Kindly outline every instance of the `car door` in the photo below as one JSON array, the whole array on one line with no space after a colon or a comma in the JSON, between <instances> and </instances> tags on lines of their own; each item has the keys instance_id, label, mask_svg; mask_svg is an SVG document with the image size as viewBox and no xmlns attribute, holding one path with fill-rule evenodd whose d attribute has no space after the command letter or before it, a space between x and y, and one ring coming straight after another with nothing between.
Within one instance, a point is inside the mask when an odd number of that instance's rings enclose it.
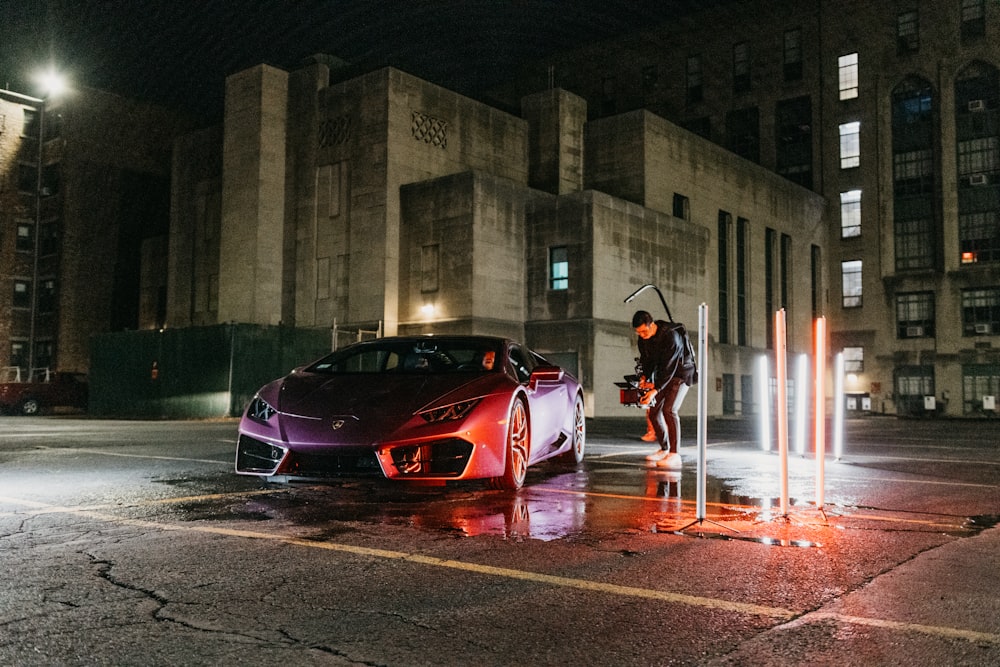
<instances>
[{"instance_id":1,"label":"car door","mask_svg":"<svg viewBox=\"0 0 1000 667\"><path fill-rule=\"evenodd\" d=\"M527 393L531 432L531 452L529 461L535 461L546 457L552 450L551 446L558 438L564 421L568 403L568 396L565 383L561 381L545 380L531 384L531 373L538 365L536 358L525 348L519 345L511 345L509 357L512 369L518 380L525 388Z\"/></svg>"}]
</instances>

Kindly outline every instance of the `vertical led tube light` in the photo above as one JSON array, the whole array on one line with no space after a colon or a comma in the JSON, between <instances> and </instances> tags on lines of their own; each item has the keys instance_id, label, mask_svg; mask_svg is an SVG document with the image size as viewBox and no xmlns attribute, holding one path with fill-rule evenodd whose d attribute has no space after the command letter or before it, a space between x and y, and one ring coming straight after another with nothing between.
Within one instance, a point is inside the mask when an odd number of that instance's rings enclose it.
<instances>
[{"instance_id":1,"label":"vertical led tube light","mask_svg":"<svg viewBox=\"0 0 1000 667\"><path fill-rule=\"evenodd\" d=\"M845 361L842 351L835 356L834 373L834 404L833 427L833 449L834 457L838 460L842 459L844 443L845 397L844 392L844 383Z\"/></svg>"},{"instance_id":2,"label":"vertical led tube light","mask_svg":"<svg viewBox=\"0 0 1000 667\"><path fill-rule=\"evenodd\" d=\"M708 366L707 362L708 306L703 302L699 307L699 332L697 361L699 368L700 380L698 384L698 413L697 436L698 453L697 472L696 517L699 522L704 521L706 516L707 438L707 388Z\"/></svg>"},{"instance_id":3,"label":"vertical led tube light","mask_svg":"<svg viewBox=\"0 0 1000 667\"><path fill-rule=\"evenodd\" d=\"M775 362L775 372L777 388L776 402L777 436L779 457L780 501L781 516L788 516L788 425L787 392L787 351L785 309L779 309L774 316Z\"/></svg>"},{"instance_id":4,"label":"vertical led tube light","mask_svg":"<svg viewBox=\"0 0 1000 667\"><path fill-rule=\"evenodd\" d=\"M808 420L809 376L809 360L807 354L800 354L797 361L795 388L796 393L795 400L795 450L801 456L805 456Z\"/></svg>"},{"instance_id":5,"label":"vertical led tube light","mask_svg":"<svg viewBox=\"0 0 1000 667\"><path fill-rule=\"evenodd\" d=\"M770 451L770 442L771 438L768 375L768 361L766 353L759 358L758 369L758 378L760 413L760 428L761 446L764 451Z\"/></svg>"},{"instance_id":6,"label":"vertical led tube light","mask_svg":"<svg viewBox=\"0 0 1000 667\"><path fill-rule=\"evenodd\" d=\"M825 365L826 345L826 321L824 316L815 319L814 340L815 369L814 374L815 388L814 392L815 418L815 445L817 470L816 477L816 505L818 509L822 509L824 502L825 433L826 427L825 404L825 379L826 369Z\"/></svg>"}]
</instances>

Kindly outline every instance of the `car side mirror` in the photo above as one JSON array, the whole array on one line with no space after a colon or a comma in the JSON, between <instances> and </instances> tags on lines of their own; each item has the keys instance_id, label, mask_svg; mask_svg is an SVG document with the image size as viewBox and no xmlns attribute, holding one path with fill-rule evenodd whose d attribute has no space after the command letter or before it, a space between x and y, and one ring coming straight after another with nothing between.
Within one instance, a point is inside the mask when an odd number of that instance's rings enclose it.
<instances>
[{"instance_id":1,"label":"car side mirror","mask_svg":"<svg viewBox=\"0 0 1000 667\"><path fill-rule=\"evenodd\" d=\"M564 370L557 366L539 366L534 369L531 374L529 380L529 388L534 390L539 382L557 382L563 379L564 374Z\"/></svg>"}]
</instances>

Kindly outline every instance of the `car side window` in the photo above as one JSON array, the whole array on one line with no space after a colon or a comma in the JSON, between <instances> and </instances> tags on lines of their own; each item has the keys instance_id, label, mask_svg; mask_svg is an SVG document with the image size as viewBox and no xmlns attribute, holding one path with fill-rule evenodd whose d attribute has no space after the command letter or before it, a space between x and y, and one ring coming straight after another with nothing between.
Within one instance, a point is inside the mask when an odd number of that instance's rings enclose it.
<instances>
[{"instance_id":1,"label":"car side window","mask_svg":"<svg viewBox=\"0 0 1000 667\"><path fill-rule=\"evenodd\" d=\"M510 350L510 364L513 372L519 381L523 384L529 382L531 371L534 366L533 360L520 346L512 346Z\"/></svg>"}]
</instances>

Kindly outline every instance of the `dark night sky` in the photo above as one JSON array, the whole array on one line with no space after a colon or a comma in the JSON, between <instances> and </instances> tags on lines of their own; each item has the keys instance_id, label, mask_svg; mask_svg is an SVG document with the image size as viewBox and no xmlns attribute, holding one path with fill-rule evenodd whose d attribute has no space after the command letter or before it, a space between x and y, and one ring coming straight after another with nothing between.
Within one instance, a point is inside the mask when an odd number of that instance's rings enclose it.
<instances>
[{"instance_id":1,"label":"dark night sky","mask_svg":"<svg viewBox=\"0 0 1000 667\"><path fill-rule=\"evenodd\" d=\"M261 62L292 69L306 57L319 52L338 56L366 69L389 64L470 96L503 79L509 67L576 43L627 32L666 20L691 7L705 6L708 0L109 0L0 0L0 85L25 94L39 94L29 74L52 61L75 82L215 118L220 114L225 76Z\"/></svg>"}]
</instances>

